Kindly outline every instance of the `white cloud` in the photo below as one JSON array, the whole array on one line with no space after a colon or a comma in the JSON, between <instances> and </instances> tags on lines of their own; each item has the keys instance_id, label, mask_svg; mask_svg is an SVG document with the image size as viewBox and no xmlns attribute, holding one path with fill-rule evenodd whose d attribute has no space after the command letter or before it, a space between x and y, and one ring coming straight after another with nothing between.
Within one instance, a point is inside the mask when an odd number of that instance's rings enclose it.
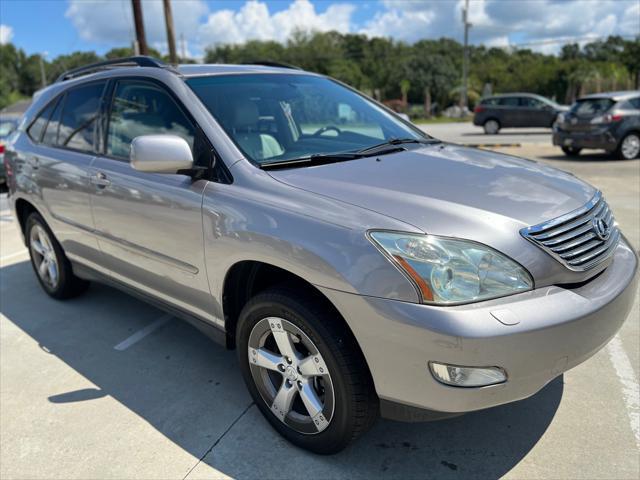
<instances>
[{"instance_id":1,"label":"white cloud","mask_svg":"<svg viewBox=\"0 0 640 480\"><path fill-rule=\"evenodd\" d=\"M383 0L379 2L362 2L354 0L333 0L324 4L322 13L313 0L290 0L275 12L267 0L246 0L212 11L205 0L172 0L176 35L184 34L191 55L200 56L208 45L226 43L241 43L252 39L285 42L295 30L363 33L369 36L382 36L412 42L425 38L449 37L461 41L463 36L461 12L465 0ZM562 43L550 43L548 39L581 39L614 35L640 35L640 0L470 0L469 20L471 24L470 43L505 47L511 44L529 44L530 48L547 53L557 52ZM83 40L99 45L114 46L128 45L135 39L130 0L70 0L66 14ZM158 0L143 0L145 27L148 43L166 53L166 36L162 3ZM370 18L356 25L353 18L356 10ZM11 27L2 26L2 40L11 39Z\"/></svg>"},{"instance_id":2,"label":"white cloud","mask_svg":"<svg viewBox=\"0 0 640 480\"><path fill-rule=\"evenodd\" d=\"M345 33L351 31L351 16L355 8L352 4L336 3L329 6L325 12L318 13L314 5L308 0L295 0L284 10L271 14L266 3L258 0L249 0L238 11L226 9L210 13L205 24L201 26L199 33L201 43L206 45L220 43L240 43L250 40L275 40L281 42L285 41L295 30L312 31L325 31L334 30Z\"/></svg>"},{"instance_id":3,"label":"white cloud","mask_svg":"<svg viewBox=\"0 0 640 480\"><path fill-rule=\"evenodd\" d=\"M520 0L516 1L488 0L470 0L469 21L473 24L470 33L470 42L476 44L481 43L492 46L502 46L511 43L530 43L543 42L551 39L588 36L601 37L612 35L640 35L640 2L636 0L602 0L598 1L582 0ZM385 8L359 29L368 35L386 36L411 42L424 38L450 37L463 40L462 13L463 0L452 1L424 0L419 2L406 0L385 0L383 4ZM531 47L541 51L556 52L562 44L542 43Z\"/></svg>"},{"instance_id":4,"label":"white cloud","mask_svg":"<svg viewBox=\"0 0 640 480\"><path fill-rule=\"evenodd\" d=\"M89 1L81 0L70 0L66 15L74 25L82 39L99 44L123 46L131 44L135 36L130 0ZM176 36L183 34L188 38L193 38L199 27L203 18L208 12L208 8L203 0L172 0L172 9ZM166 46L166 31L163 6L162 2L155 0L143 0L142 5L145 31L147 42L151 45Z\"/></svg>"},{"instance_id":5,"label":"white cloud","mask_svg":"<svg viewBox=\"0 0 640 480\"><path fill-rule=\"evenodd\" d=\"M0 24L0 45L4 45L12 41L13 35L13 28L9 26L4 24Z\"/></svg>"}]
</instances>

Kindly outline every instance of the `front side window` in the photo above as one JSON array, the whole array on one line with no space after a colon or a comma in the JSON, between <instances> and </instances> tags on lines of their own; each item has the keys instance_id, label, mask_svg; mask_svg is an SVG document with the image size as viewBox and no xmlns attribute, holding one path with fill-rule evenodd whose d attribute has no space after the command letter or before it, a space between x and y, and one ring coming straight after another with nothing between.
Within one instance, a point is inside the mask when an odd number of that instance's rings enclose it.
<instances>
[{"instance_id":1,"label":"front side window","mask_svg":"<svg viewBox=\"0 0 640 480\"><path fill-rule=\"evenodd\" d=\"M169 134L183 137L194 151L195 131L193 125L166 91L152 83L132 80L118 82L113 96L107 134L107 155L122 158L129 158L130 145L134 138L142 135L157 134Z\"/></svg>"},{"instance_id":2,"label":"front side window","mask_svg":"<svg viewBox=\"0 0 640 480\"><path fill-rule=\"evenodd\" d=\"M60 124L57 133L57 145L59 146L86 152L93 152L94 150L96 128L101 96L105 86L104 82L83 85L69 90L66 94L60 120Z\"/></svg>"},{"instance_id":3,"label":"front side window","mask_svg":"<svg viewBox=\"0 0 640 480\"><path fill-rule=\"evenodd\" d=\"M417 129L405 124L379 106L353 91L327 78L301 74L251 74L225 75L191 78L187 82L229 136L250 160L262 164L296 159L318 154L330 154L357 151L395 138L423 140L429 138Z\"/></svg>"}]
</instances>

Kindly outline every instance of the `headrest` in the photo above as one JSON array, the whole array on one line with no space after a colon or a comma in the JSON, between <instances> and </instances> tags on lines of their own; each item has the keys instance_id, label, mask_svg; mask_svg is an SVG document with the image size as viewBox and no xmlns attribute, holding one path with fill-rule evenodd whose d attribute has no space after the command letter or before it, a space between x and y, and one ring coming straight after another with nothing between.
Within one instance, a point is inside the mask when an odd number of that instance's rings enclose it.
<instances>
[{"instance_id":1,"label":"headrest","mask_svg":"<svg viewBox=\"0 0 640 480\"><path fill-rule=\"evenodd\" d=\"M234 127L239 128L256 127L259 120L259 111L257 105L253 102L246 100L240 100L234 106Z\"/></svg>"}]
</instances>

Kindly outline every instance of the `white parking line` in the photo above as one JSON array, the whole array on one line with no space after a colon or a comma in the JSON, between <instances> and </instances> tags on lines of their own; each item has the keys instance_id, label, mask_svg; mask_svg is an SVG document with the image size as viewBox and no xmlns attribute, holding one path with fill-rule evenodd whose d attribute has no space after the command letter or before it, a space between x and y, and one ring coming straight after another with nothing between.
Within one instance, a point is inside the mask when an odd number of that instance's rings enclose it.
<instances>
[{"instance_id":1,"label":"white parking line","mask_svg":"<svg viewBox=\"0 0 640 480\"><path fill-rule=\"evenodd\" d=\"M616 335L607 346L607 350L617 375L622 385L622 391L630 422L631 428L634 434L637 446L640 448L640 387L637 380L630 360L624 349L621 339Z\"/></svg>"},{"instance_id":2,"label":"white parking line","mask_svg":"<svg viewBox=\"0 0 640 480\"><path fill-rule=\"evenodd\" d=\"M142 329L136 332L126 339L118 344L113 348L116 350L121 351L125 350L141 340L161 327L174 317L169 314L165 314L152 323L148 325Z\"/></svg>"},{"instance_id":3,"label":"white parking line","mask_svg":"<svg viewBox=\"0 0 640 480\"><path fill-rule=\"evenodd\" d=\"M23 255L28 254L28 250L21 250L21 251L0 257L0 262L3 262Z\"/></svg>"}]
</instances>

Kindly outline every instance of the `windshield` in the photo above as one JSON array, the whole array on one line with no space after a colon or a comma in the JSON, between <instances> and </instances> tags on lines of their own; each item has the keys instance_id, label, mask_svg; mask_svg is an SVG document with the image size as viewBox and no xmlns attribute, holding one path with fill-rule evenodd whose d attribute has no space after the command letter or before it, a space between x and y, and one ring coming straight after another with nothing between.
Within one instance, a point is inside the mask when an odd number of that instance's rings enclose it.
<instances>
[{"instance_id":1,"label":"windshield","mask_svg":"<svg viewBox=\"0 0 640 480\"><path fill-rule=\"evenodd\" d=\"M258 164L265 164L322 155L357 151L393 139L409 139L424 140L429 136L399 120L379 106L351 90L327 78L297 74L244 74L191 78L187 83L245 155Z\"/></svg>"},{"instance_id":2,"label":"windshield","mask_svg":"<svg viewBox=\"0 0 640 480\"><path fill-rule=\"evenodd\" d=\"M578 100L576 104L571 108L572 112L578 116L594 116L605 112L614 104L613 100L606 98L594 98L590 99Z\"/></svg>"}]
</instances>

